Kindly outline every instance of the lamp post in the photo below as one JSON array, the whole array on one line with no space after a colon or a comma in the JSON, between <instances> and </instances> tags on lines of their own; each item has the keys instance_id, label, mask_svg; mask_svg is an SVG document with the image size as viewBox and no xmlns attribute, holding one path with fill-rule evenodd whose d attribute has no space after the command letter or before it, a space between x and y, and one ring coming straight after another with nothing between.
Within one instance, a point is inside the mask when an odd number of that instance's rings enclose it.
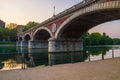
<instances>
[{"instance_id":1,"label":"lamp post","mask_svg":"<svg viewBox=\"0 0 120 80\"><path fill-rule=\"evenodd\" d=\"M53 8L53 15L55 18L55 5Z\"/></svg>"},{"instance_id":2,"label":"lamp post","mask_svg":"<svg viewBox=\"0 0 120 80\"><path fill-rule=\"evenodd\" d=\"M112 58L114 58L114 49L112 47Z\"/></svg>"},{"instance_id":3,"label":"lamp post","mask_svg":"<svg viewBox=\"0 0 120 80\"><path fill-rule=\"evenodd\" d=\"M91 61L90 57L90 53L91 43L91 39L90 35L87 36L88 42L88 50L85 52L87 53L89 58L89 63Z\"/></svg>"}]
</instances>

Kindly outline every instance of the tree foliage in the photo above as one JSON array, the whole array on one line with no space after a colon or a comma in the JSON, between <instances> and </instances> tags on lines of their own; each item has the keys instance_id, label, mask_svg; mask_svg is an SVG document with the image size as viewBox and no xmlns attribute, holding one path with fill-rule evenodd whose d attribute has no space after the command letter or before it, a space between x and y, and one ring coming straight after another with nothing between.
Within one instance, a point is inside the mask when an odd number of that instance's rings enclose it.
<instances>
[{"instance_id":1,"label":"tree foliage","mask_svg":"<svg viewBox=\"0 0 120 80\"><path fill-rule=\"evenodd\" d=\"M0 36L0 41L16 41L17 32L17 28L12 29L6 28L0 28L0 34L1 38Z\"/></svg>"},{"instance_id":2,"label":"tree foliage","mask_svg":"<svg viewBox=\"0 0 120 80\"><path fill-rule=\"evenodd\" d=\"M114 44L115 45L120 45L120 39L116 38L114 40L113 38Z\"/></svg>"},{"instance_id":3,"label":"tree foliage","mask_svg":"<svg viewBox=\"0 0 120 80\"><path fill-rule=\"evenodd\" d=\"M108 36L106 36L106 33L103 33L103 37L102 35L100 43L102 45L106 45L113 44L113 39Z\"/></svg>"},{"instance_id":4,"label":"tree foliage","mask_svg":"<svg viewBox=\"0 0 120 80\"><path fill-rule=\"evenodd\" d=\"M87 31L87 33L84 33L82 37L83 41L83 44L86 45L90 45L90 35Z\"/></svg>"},{"instance_id":5,"label":"tree foliage","mask_svg":"<svg viewBox=\"0 0 120 80\"><path fill-rule=\"evenodd\" d=\"M91 41L91 45L99 45L100 43L100 42L102 35L100 33L96 32L97 33L92 33L90 36Z\"/></svg>"},{"instance_id":6,"label":"tree foliage","mask_svg":"<svg viewBox=\"0 0 120 80\"><path fill-rule=\"evenodd\" d=\"M24 27L23 31L25 31L39 24L39 23L32 21L31 21L27 23Z\"/></svg>"},{"instance_id":7,"label":"tree foliage","mask_svg":"<svg viewBox=\"0 0 120 80\"><path fill-rule=\"evenodd\" d=\"M18 25L14 23L10 23L9 25L8 23L6 27L9 29L13 29L17 27Z\"/></svg>"},{"instance_id":8,"label":"tree foliage","mask_svg":"<svg viewBox=\"0 0 120 80\"><path fill-rule=\"evenodd\" d=\"M113 43L115 43L116 42L117 45L119 43L119 40L118 39L115 39L115 40L106 35L106 33L103 33L103 35L101 35L100 33L97 32L89 34L89 33L86 33L82 36L82 39L83 39L83 43L85 46L90 46L90 45L113 45ZM116 41L115 41L116 40Z\"/></svg>"},{"instance_id":9,"label":"tree foliage","mask_svg":"<svg viewBox=\"0 0 120 80\"><path fill-rule=\"evenodd\" d=\"M16 41L17 40L17 36L18 28L19 25L18 25L14 23L11 23L6 26L8 28L1 28L0 26L0 41ZM36 26L37 24L38 26L38 23L33 21L28 22L25 26L24 29L24 31L25 31L31 28L32 27Z\"/></svg>"}]
</instances>

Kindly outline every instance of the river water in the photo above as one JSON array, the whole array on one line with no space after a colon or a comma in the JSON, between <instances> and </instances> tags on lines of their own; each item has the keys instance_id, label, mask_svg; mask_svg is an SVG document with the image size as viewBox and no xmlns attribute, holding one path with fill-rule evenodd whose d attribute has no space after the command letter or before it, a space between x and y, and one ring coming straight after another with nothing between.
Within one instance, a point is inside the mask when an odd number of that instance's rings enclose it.
<instances>
[{"instance_id":1,"label":"river water","mask_svg":"<svg viewBox=\"0 0 120 80\"><path fill-rule=\"evenodd\" d=\"M100 60L108 59L113 58L120 57L120 45L108 46L95 46L85 47L83 51L75 52L72 51L70 52L51 53L48 53L47 49L32 49L22 48L14 46L6 45L8 46L3 45L1 46L0 47L0 70L4 70L19 69L24 69L29 67L42 66L48 66L60 64L71 63L82 62L86 62Z\"/></svg>"}]
</instances>

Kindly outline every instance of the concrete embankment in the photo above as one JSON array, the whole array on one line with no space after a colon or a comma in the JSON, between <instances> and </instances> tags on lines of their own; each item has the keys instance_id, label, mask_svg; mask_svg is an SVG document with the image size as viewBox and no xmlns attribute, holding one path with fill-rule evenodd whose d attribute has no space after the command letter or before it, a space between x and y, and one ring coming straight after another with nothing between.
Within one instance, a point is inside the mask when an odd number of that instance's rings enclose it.
<instances>
[{"instance_id":1,"label":"concrete embankment","mask_svg":"<svg viewBox=\"0 0 120 80\"><path fill-rule=\"evenodd\" d=\"M52 66L42 67L28 68L24 70L14 70L4 71L0 71L0 80L120 80L120 58L114 58L116 59L111 59L99 61L89 62L85 62L70 64L65 64Z\"/></svg>"}]
</instances>

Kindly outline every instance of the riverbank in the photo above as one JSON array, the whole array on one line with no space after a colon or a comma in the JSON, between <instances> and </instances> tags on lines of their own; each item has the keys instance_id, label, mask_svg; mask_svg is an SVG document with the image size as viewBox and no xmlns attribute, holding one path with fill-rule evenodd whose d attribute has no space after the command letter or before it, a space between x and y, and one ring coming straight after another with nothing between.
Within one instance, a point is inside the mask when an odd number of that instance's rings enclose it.
<instances>
[{"instance_id":1,"label":"riverbank","mask_svg":"<svg viewBox=\"0 0 120 80\"><path fill-rule=\"evenodd\" d=\"M16 45L16 42L0 42L0 45Z\"/></svg>"},{"instance_id":2,"label":"riverbank","mask_svg":"<svg viewBox=\"0 0 120 80\"><path fill-rule=\"evenodd\" d=\"M116 59L111 59L99 61L89 62L85 62L70 64L66 64L50 66L44 67L44 66L42 67L28 68L24 70L16 70L4 71L0 71L0 80L120 80L120 58L114 58Z\"/></svg>"}]
</instances>

